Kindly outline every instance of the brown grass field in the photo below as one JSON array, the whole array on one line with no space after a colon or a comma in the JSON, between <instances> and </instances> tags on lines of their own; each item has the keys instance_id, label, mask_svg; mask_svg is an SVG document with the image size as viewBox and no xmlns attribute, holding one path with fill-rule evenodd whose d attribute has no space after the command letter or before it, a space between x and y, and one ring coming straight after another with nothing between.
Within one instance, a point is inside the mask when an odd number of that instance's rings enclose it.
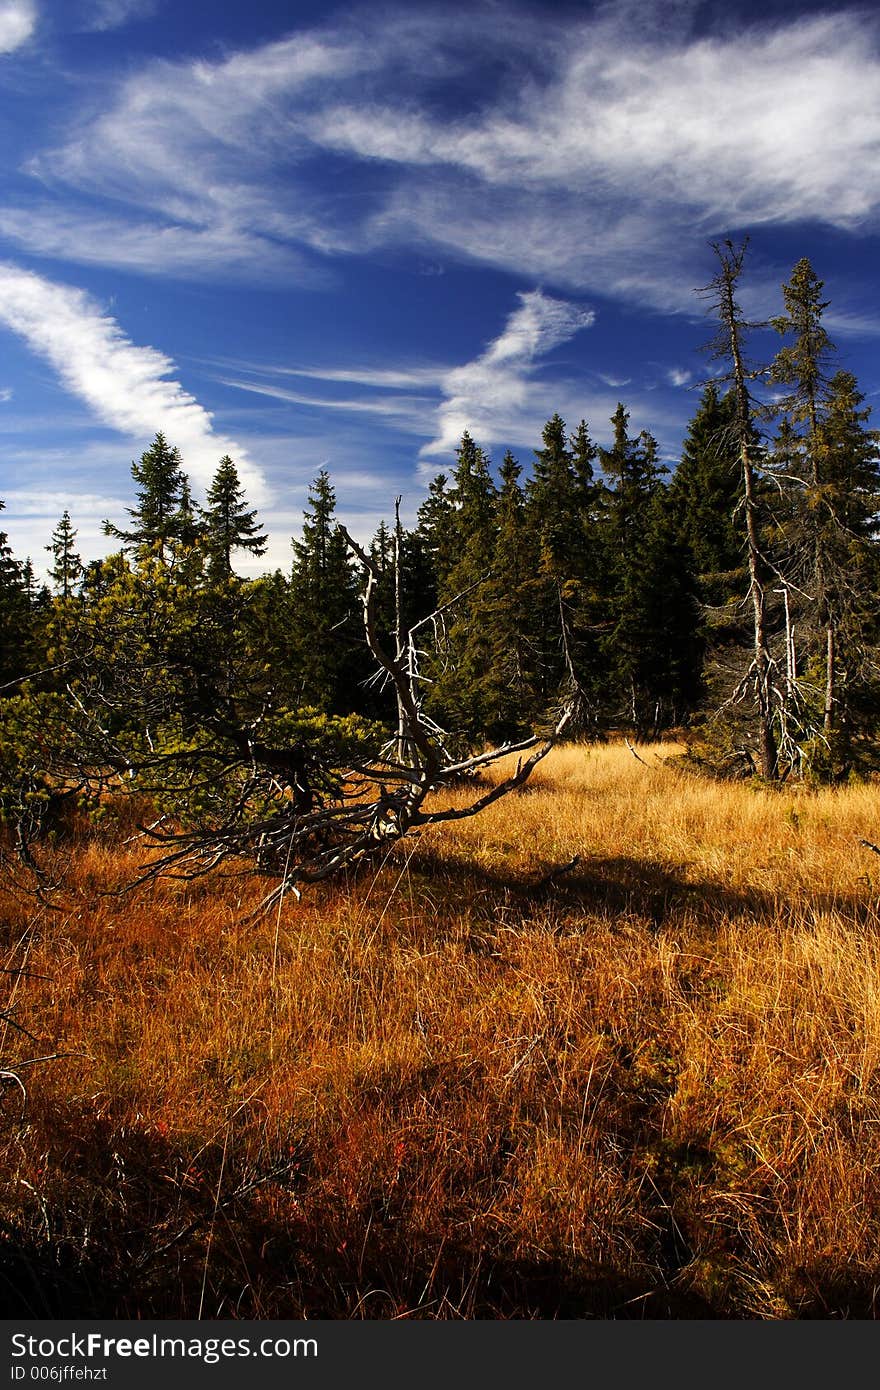
<instances>
[{"instance_id":1,"label":"brown grass field","mask_svg":"<svg viewBox=\"0 0 880 1390\"><path fill-rule=\"evenodd\" d=\"M242 877L162 884L132 895L105 895L134 875L137 859L108 829L55 850L70 863L56 912L7 885L0 893L5 998L0 1051L6 1069L52 1053L70 1054L19 1068L28 1097L7 1077L0 1120L0 1303L6 1316L277 1318L873 1318L880 1287L880 860L859 839L880 840L880 786L770 791L703 780L686 769L670 744L639 749L646 767L621 746L555 750L524 789L475 818L404 841L356 878L286 899L279 914L247 921L267 883Z\"/></svg>"}]
</instances>

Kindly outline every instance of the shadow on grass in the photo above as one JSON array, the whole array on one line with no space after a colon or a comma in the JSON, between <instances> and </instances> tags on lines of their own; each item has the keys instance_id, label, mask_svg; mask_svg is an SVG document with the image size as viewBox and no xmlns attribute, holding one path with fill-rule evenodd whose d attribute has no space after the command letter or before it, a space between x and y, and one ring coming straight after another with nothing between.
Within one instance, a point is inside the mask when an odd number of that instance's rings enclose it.
<instances>
[{"instance_id":1,"label":"shadow on grass","mask_svg":"<svg viewBox=\"0 0 880 1390\"><path fill-rule=\"evenodd\" d=\"M0 1311L5 1318L195 1318L246 1319L296 1318L539 1319L688 1319L745 1317L730 1284L707 1296L688 1287L688 1271L693 1255L674 1220L667 1241L652 1235L652 1248L642 1251L637 1271L597 1267L570 1255L524 1256L506 1247L505 1236L476 1226L468 1235L419 1230L404 1204L343 1202L323 1189L304 1153L293 1174L234 1197L248 1175L227 1166L224 1179L234 1194L214 1210L222 1156L216 1145L201 1154L203 1181L194 1193L167 1181L187 1161L157 1136L94 1121L79 1150L66 1149L65 1190L74 1203L55 1210L44 1200L40 1214L0 1225ZM867 1272L842 1275L839 1268L791 1275L788 1305L804 1318L876 1318L877 1277ZM107 1193L107 1174L117 1173L116 1188Z\"/></svg>"},{"instance_id":2,"label":"shadow on grass","mask_svg":"<svg viewBox=\"0 0 880 1390\"><path fill-rule=\"evenodd\" d=\"M476 1228L469 1239L417 1228L406 1205L375 1188L371 1199L353 1205L328 1191L304 1150L286 1173L276 1166L268 1183L224 1160L217 1144L198 1153L198 1185L186 1184L193 1165L163 1137L70 1113L58 1121L54 1187L0 1225L0 1315L9 1318L195 1318L202 1310L208 1318L513 1318L700 1317L718 1315L704 1300L677 1296L608 1270L591 1269L575 1260L518 1258ZM215 1206L217 1188L230 1194Z\"/></svg>"},{"instance_id":3,"label":"shadow on grass","mask_svg":"<svg viewBox=\"0 0 880 1390\"><path fill-rule=\"evenodd\" d=\"M531 876L488 869L469 860L456 858L445 849L442 855L421 848L411 862L411 875L416 886L423 887L434 904L453 906L459 913L465 903L477 920L504 919L523 922L553 908L559 915L561 927L569 929L577 917L600 918L612 925L635 920L656 930L685 915L694 925L717 926L723 921L746 924L772 922L795 926L812 914L839 913L858 925L880 925L876 900L867 895L815 893L798 897L751 888L734 889L708 879L694 879L688 865L660 864L653 861L624 856L579 862L573 867L548 865Z\"/></svg>"},{"instance_id":4,"label":"shadow on grass","mask_svg":"<svg viewBox=\"0 0 880 1390\"><path fill-rule=\"evenodd\" d=\"M469 1234L419 1229L407 1202L380 1188L354 1205L328 1190L305 1149L285 1172L270 1163L271 1181L261 1182L252 1165L246 1171L227 1161L216 1143L198 1154L198 1187L186 1186L192 1163L163 1137L71 1111L58 1122L54 1190L0 1225L0 1315L9 1318L195 1318L201 1310L208 1318L419 1318L556 1319L728 1316L725 1310L671 1286L675 1270L644 1263L638 1277L568 1256L524 1257L506 1247L505 1237L475 1223ZM217 1188L230 1194L215 1208Z\"/></svg>"},{"instance_id":5,"label":"shadow on grass","mask_svg":"<svg viewBox=\"0 0 880 1390\"><path fill-rule=\"evenodd\" d=\"M226 1318L294 1318L555 1319L712 1318L731 1315L702 1298L602 1270L588 1269L571 1260L522 1258L452 1240L424 1239L345 1215L348 1237L338 1241L342 1221L329 1214L326 1228L291 1231L289 1224L270 1225L252 1211L240 1210L215 1240L204 1285L204 1316ZM0 1249L0 1310L5 1318L195 1318L199 1313L205 1264L204 1238L168 1253L163 1265L146 1268L124 1256L127 1229L110 1227L93 1254L75 1250L71 1243L17 1239L7 1228Z\"/></svg>"},{"instance_id":6,"label":"shadow on grass","mask_svg":"<svg viewBox=\"0 0 880 1390\"><path fill-rule=\"evenodd\" d=\"M635 1278L557 1258L524 1259L454 1241L413 1241L411 1234L368 1226L355 1230L349 1215L350 1253L323 1242L318 1232L292 1233L289 1227L269 1225L243 1210L215 1243L204 1286L204 1317L226 1319L318 1318L333 1319L384 1319L405 1316L418 1319L727 1319L753 1316L721 1294L714 1300L675 1287L677 1271ZM168 1259L164 1267L145 1270L105 1250L86 1257L49 1243L15 1242L7 1231L0 1255L0 1308L5 1318L195 1318L201 1305L205 1255L204 1241ZM788 1303L801 1319L877 1319L877 1277L812 1271L808 1281L793 1280ZM104 1234L124 1243L124 1229Z\"/></svg>"},{"instance_id":7,"label":"shadow on grass","mask_svg":"<svg viewBox=\"0 0 880 1390\"><path fill-rule=\"evenodd\" d=\"M712 1317L719 1315L699 1300L673 1299L607 1279L580 1278L560 1264L487 1259L473 1272L473 1252L444 1248L438 1265L436 1251L425 1251L415 1268L411 1248L403 1250L413 1270L407 1288L400 1288L399 1275L394 1281L396 1294L388 1290L387 1261L394 1258L394 1251L382 1251L379 1265L374 1269L371 1248L365 1248L359 1271L350 1271L321 1249L302 1245L286 1250L291 1263L279 1272L279 1289L253 1291L259 1299L255 1308L253 1296L242 1298L242 1283L225 1287L214 1265L206 1289L206 1316L226 1318L388 1318L403 1315L419 1318L543 1318ZM124 1289L108 1286L99 1260L73 1271L62 1269L42 1251L25 1248L4 1252L0 1265L0 1307L3 1317L36 1320L71 1318L196 1318L201 1292L200 1279L153 1281L148 1291L129 1281Z\"/></svg>"}]
</instances>

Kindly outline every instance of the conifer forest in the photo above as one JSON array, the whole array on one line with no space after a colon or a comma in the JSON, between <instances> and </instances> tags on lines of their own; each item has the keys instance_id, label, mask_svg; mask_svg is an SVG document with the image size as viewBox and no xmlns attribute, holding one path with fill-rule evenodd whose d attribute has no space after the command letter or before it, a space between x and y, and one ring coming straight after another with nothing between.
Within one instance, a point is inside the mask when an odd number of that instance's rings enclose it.
<instances>
[{"instance_id":1,"label":"conifer forest","mask_svg":"<svg viewBox=\"0 0 880 1390\"><path fill-rule=\"evenodd\" d=\"M422 731L457 757L550 730L566 706L568 738L597 739L615 731L642 741L685 729L693 756L714 774L836 782L876 768L878 731L878 526L880 451L857 380L839 366L823 321L822 283L806 258L796 265L771 323L780 345L769 363L752 362L750 332L737 300L745 248L717 247L718 273L705 292L716 327L705 384L674 470L663 464L651 433L632 434L625 402L608 422L549 418L531 461L505 454L496 464L466 431L447 470L433 480L412 529L403 529L391 506L365 553L337 523L333 478L323 469L314 480L289 569L244 582L235 572L237 557L262 555L266 537L228 456L221 459L203 505L194 502L180 451L160 433L131 469L136 500L125 523L104 523L117 551L84 567L77 552L76 521L65 511L48 541L50 589L2 541L3 812L24 853L62 799L133 788L157 797L164 811L202 826L261 817L272 798L291 795L301 811L336 795L344 763L377 757L401 714L394 676L375 655L379 643L407 662ZM361 598L368 573L374 643L365 640Z\"/></svg>"}]
</instances>

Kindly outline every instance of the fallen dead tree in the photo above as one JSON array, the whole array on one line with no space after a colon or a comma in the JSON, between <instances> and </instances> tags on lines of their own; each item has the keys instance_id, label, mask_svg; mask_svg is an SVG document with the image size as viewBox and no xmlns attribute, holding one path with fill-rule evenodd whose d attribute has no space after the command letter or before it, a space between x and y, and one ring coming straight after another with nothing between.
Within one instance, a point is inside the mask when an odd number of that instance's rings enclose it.
<instances>
[{"instance_id":1,"label":"fallen dead tree","mask_svg":"<svg viewBox=\"0 0 880 1390\"><path fill-rule=\"evenodd\" d=\"M324 774L319 778L296 775L288 788L277 782L277 767L261 767L260 748L251 746L252 782L265 793L267 777L279 791L270 812L254 820L243 814L247 797L245 791L227 819L214 825L169 830L163 820L141 829L156 852L137 883L165 876L193 880L229 861L251 858L259 869L279 879L260 907L268 909L289 892L299 893L301 885L322 881L353 866L417 828L476 815L523 784L571 722L572 706L564 705L547 731L460 758L448 752L446 736L423 710L423 684L418 669L417 631L433 614L404 635L397 629L393 655L384 645L377 630L376 597L380 575L371 557L341 528L350 549L363 567L362 609L365 641L383 679L391 684L397 707L397 731L378 756ZM474 788L474 777L502 759L517 758L512 770L487 786L481 779ZM469 783L475 793L463 804L438 804L438 792Z\"/></svg>"}]
</instances>

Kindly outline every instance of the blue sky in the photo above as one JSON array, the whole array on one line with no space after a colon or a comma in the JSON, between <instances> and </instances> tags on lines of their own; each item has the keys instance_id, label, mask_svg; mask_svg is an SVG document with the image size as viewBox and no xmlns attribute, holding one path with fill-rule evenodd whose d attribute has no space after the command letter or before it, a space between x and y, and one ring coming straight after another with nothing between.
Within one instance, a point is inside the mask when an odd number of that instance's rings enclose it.
<instances>
[{"instance_id":1,"label":"blue sky","mask_svg":"<svg viewBox=\"0 0 880 1390\"><path fill-rule=\"evenodd\" d=\"M526 463L548 416L558 410L573 428L583 416L601 443L619 399L673 460L709 367L698 349L712 332L694 288L713 276L712 239L752 235L745 303L756 318L780 311L779 287L799 257L809 255L832 303L826 321L845 364L876 401L880 184L880 11L782 0L589 3L280 3L252 0L0 0L0 495L8 504L1 521L18 555L42 563L51 530L67 506L86 559L106 551L101 518L122 522L132 501L130 465L160 428L179 447L199 497L223 453L231 452L272 537L265 565L287 565L310 479L329 467L344 519L365 538L401 491L409 520L466 426L497 462L509 446Z\"/></svg>"}]
</instances>

